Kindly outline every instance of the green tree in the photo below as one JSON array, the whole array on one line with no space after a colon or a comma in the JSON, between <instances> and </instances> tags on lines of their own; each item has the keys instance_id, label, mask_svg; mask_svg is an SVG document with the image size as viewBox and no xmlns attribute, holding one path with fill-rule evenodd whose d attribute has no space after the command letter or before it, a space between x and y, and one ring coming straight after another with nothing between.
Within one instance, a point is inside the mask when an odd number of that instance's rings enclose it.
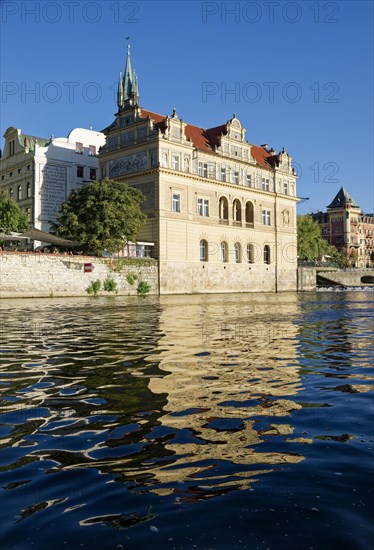
<instances>
[{"instance_id":1,"label":"green tree","mask_svg":"<svg viewBox=\"0 0 374 550\"><path fill-rule=\"evenodd\" d=\"M314 260L321 257L323 255L329 255L333 261L338 263L340 265L342 261L342 258L338 250L327 242L322 236L320 227L318 223L314 221L310 215L297 216L297 238L298 242L297 247L299 260Z\"/></svg>"},{"instance_id":2,"label":"green tree","mask_svg":"<svg viewBox=\"0 0 374 550\"><path fill-rule=\"evenodd\" d=\"M21 210L17 202L12 199L10 199L4 191L0 191L0 230L8 234L13 231L17 232L17 231L21 232L29 229L29 224L27 215L23 212Z\"/></svg>"},{"instance_id":3,"label":"green tree","mask_svg":"<svg viewBox=\"0 0 374 550\"><path fill-rule=\"evenodd\" d=\"M134 241L147 217L142 213L140 205L146 199L139 191L122 182L106 179L101 181L94 181L83 187L73 190L62 206L57 216L57 220L52 226L53 230L61 237L80 242L89 251L100 254L106 249L111 252L121 249L127 241Z\"/></svg>"}]
</instances>

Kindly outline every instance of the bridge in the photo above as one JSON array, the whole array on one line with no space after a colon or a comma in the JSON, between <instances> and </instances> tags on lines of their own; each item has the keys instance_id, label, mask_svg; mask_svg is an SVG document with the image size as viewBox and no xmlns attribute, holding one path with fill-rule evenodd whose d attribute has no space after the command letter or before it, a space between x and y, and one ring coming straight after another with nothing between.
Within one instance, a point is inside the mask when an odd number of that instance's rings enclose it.
<instances>
[{"instance_id":1,"label":"bridge","mask_svg":"<svg viewBox=\"0 0 374 550\"><path fill-rule=\"evenodd\" d=\"M336 286L348 287L353 286L374 286L373 284L366 284L361 282L361 278L365 276L374 276L374 268L360 269L355 268L343 269L339 269L334 266L323 266L301 265L298 268L298 291L315 291L316 285L329 287Z\"/></svg>"}]
</instances>

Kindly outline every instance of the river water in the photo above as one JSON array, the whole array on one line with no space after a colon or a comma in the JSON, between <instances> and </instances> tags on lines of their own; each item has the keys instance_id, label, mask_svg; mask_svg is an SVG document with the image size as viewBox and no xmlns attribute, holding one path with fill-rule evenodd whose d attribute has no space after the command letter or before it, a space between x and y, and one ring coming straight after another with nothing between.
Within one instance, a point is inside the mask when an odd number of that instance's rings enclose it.
<instances>
[{"instance_id":1,"label":"river water","mask_svg":"<svg viewBox=\"0 0 374 550\"><path fill-rule=\"evenodd\" d=\"M373 548L373 457L374 453L373 414L373 292L324 292L302 294L201 295L197 296L85 298L1 301L1 352L1 509L2 545L3 549L166 549L230 550L235 549L369 549Z\"/></svg>"}]
</instances>

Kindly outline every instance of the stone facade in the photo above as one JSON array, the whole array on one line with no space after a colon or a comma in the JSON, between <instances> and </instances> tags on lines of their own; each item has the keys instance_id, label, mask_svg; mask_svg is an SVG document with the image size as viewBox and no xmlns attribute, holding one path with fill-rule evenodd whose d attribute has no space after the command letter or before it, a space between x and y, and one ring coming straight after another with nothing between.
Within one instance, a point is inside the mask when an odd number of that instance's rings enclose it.
<instances>
[{"instance_id":1,"label":"stone facade","mask_svg":"<svg viewBox=\"0 0 374 550\"><path fill-rule=\"evenodd\" d=\"M88 296L86 289L94 281L99 279L103 283L106 278L110 276L117 282L119 294L130 295L137 295L137 286L140 281L146 281L150 286L150 294L158 294L158 271L156 262L141 262L127 265L123 259L105 259L93 257L47 254L20 253L2 252L0 256L0 298L17 297ZM129 274L137 276L133 286L128 282L127 278ZM84 264L91 264L94 268L92 272L85 272Z\"/></svg>"},{"instance_id":2,"label":"stone facade","mask_svg":"<svg viewBox=\"0 0 374 550\"><path fill-rule=\"evenodd\" d=\"M106 145L99 150L100 176L124 181L142 191L146 198L144 209L149 219L138 238L155 243L154 254L159 261L161 293L263 291L296 290L297 253L296 240L296 176L290 157L284 149L277 153L266 145L258 146L247 143L244 126L235 115L225 124L214 128L206 129L185 123L174 110L170 116L163 116L140 108L137 82L132 72L130 58L128 54L124 80L120 75L118 90L118 110L114 122L103 131L106 135Z\"/></svg>"}]
</instances>

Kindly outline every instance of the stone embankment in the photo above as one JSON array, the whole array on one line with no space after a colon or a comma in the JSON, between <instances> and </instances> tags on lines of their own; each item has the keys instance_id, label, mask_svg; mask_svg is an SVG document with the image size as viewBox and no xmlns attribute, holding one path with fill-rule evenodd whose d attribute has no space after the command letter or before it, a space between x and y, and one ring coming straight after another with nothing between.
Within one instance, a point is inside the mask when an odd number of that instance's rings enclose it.
<instances>
[{"instance_id":1,"label":"stone embankment","mask_svg":"<svg viewBox=\"0 0 374 550\"><path fill-rule=\"evenodd\" d=\"M127 260L121 259L100 258L89 256L82 256L55 254L44 254L13 252L0 252L0 298L79 296L88 296L87 289L94 281L100 280L102 287L105 280L109 278L113 279L117 285L118 294L125 295L136 295L139 283L143 281L149 285L151 294L158 294L158 268L156 260L140 259ZM112 292L100 291L99 294L115 294Z\"/></svg>"},{"instance_id":2,"label":"stone embankment","mask_svg":"<svg viewBox=\"0 0 374 550\"><path fill-rule=\"evenodd\" d=\"M367 286L360 281L362 277L370 275L374 275L374 269L369 269L361 270L357 269L337 270L333 271L317 269L317 284L336 286L334 285L349 286Z\"/></svg>"}]
</instances>

